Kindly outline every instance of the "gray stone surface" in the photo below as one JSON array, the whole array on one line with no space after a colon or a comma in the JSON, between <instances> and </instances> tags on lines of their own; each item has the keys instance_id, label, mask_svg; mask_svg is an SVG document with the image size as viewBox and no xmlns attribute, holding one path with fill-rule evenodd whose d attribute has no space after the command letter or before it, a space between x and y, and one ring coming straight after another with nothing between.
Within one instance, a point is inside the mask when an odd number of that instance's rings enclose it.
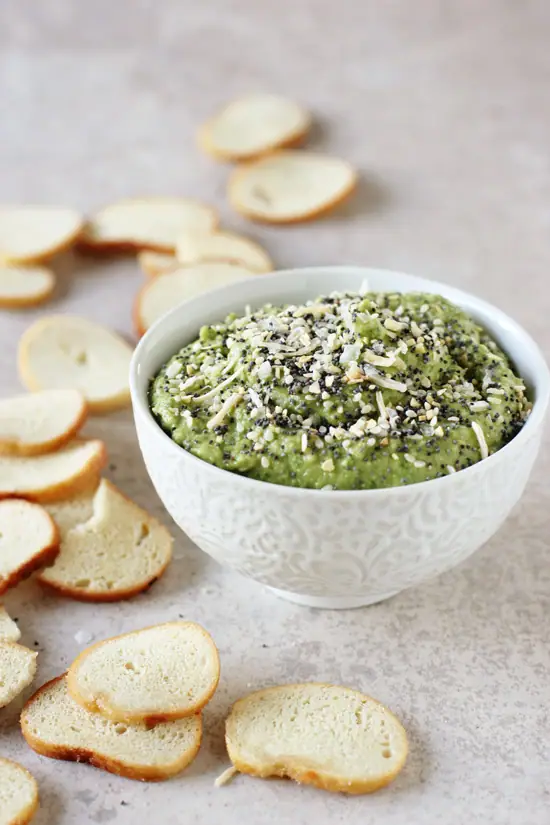
<instances>
[{"instance_id":1,"label":"gray stone surface","mask_svg":"<svg viewBox=\"0 0 550 825\"><path fill-rule=\"evenodd\" d=\"M263 88L290 94L313 108L318 119L311 145L349 157L363 170L363 181L357 198L327 221L289 228L248 228L281 265L347 262L401 268L470 289L514 314L550 353L549 139L550 9L547 0L418 0L414 3L343 0L130 1L4 0L0 5L0 177L3 200L65 203L89 210L116 197L140 193L193 195L218 204L228 227L246 227L223 201L227 170L197 153L194 130L216 105L245 90ZM38 777L42 803L35 825L130 825L142 819L160 825L203 823L266 825L328 823L403 825L444 823L545 825L550 819L549 641L550 637L548 439L525 497L501 532L461 568L379 606L351 612L314 612L278 600L214 564L176 533L177 558L165 577L145 595L127 603L94 607L46 596L31 582L7 595L5 605L19 620L25 643L40 650L38 684L66 668L80 647L74 636L84 629L96 639L180 615L200 621L211 631L222 653L220 690L205 714L206 737L198 759L186 773L164 785L141 785L82 766L41 759L27 748L18 729L18 703L0 713L0 753L20 760ZM215 789L212 781L226 766L221 723L232 700L248 690L285 680L329 680L355 686L384 701L401 716L411 736L411 757L396 784L374 796L348 799L285 783L240 777L228 787ZM59 289L47 311L81 313L131 335L130 308L142 276L129 260L102 264L67 255L59 263ZM106 437L110 452L109 475L122 489L168 521L152 489L139 456L129 411L89 422L87 432ZM19 389L14 357L19 334L40 312L0 313L0 364L3 396Z\"/></svg>"}]
</instances>

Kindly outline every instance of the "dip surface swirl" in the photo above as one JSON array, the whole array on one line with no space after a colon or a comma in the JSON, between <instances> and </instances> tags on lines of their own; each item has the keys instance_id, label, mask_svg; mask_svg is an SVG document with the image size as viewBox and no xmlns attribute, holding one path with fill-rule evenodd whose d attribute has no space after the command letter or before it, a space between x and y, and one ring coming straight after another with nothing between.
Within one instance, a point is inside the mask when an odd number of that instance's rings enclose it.
<instances>
[{"instance_id":1,"label":"dip surface swirl","mask_svg":"<svg viewBox=\"0 0 550 825\"><path fill-rule=\"evenodd\" d=\"M522 427L531 409L526 389L504 352L472 318L441 296L419 293L367 293L325 295L302 306L267 306L239 317L232 313L224 322L201 328L199 337L170 358L150 383L150 405L155 419L174 441L195 456L226 470L271 483L307 488L351 490L400 486L440 477L473 465L509 442Z\"/></svg>"}]
</instances>

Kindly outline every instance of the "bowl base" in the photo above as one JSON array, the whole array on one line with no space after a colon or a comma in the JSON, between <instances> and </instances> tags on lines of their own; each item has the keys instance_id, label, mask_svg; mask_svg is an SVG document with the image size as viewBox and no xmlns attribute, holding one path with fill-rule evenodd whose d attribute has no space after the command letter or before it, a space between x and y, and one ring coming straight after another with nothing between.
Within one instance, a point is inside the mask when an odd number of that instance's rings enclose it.
<instances>
[{"instance_id":1,"label":"bowl base","mask_svg":"<svg viewBox=\"0 0 550 825\"><path fill-rule=\"evenodd\" d=\"M319 609L335 609L339 610L350 609L355 609L379 603L395 595L400 591L395 591L379 596L341 596L327 597L296 593L291 591L282 590L272 587L267 587L268 590L278 597L299 605Z\"/></svg>"}]
</instances>

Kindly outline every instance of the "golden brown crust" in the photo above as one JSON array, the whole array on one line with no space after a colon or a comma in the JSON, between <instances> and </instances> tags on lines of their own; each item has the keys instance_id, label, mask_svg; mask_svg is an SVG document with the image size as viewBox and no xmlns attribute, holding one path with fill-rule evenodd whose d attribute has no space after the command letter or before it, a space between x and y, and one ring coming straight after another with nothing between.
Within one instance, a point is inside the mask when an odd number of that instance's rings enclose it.
<instances>
[{"instance_id":1,"label":"golden brown crust","mask_svg":"<svg viewBox=\"0 0 550 825\"><path fill-rule=\"evenodd\" d=\"M57 583L38 575L37 580L41 586L59 595L76 601L88 603L109 603L128 600L145 592L163 575L170 561L169 558L165 565L151 577L145 581L134 587L122 590L100 591L81 588L72 588L64 584Z\"/></svg>"},{"instance_id":2,"label":"golden brown crust","mask_svg":"<svg viewBox=\"0 0 550 825\"><path fill-rule=\"evenodd\" d=\"M0 294L0 308L11 309L23 309L40 305L49 300L54 291L56 283L54 274L51 270L47 270L49 275L49 281L46 287L40 292L25 296L9 296ZM18 264L13 264L13 266L18 266ZM24 269L23 265L21 268Z\"/></svg>"},{"instance_id":3,"label":"golden brown crust","mask_svg":"<svg viewBox=\"0 0 550 825\"><path fill-rule=\"evenodd\" d=\"M39 805L38 785L33 775L25 768L20 764L6 758L0 757L0 766L2 763L15 766L23 773L27 776L34 788L34 795L32 801L13 818L5 825L27 825L32 820L38 809Z\"/></svg>"},{"instance_id":4,"label":"golden brown crust","mask_svg":"<svg viewBox=\"0 0 550 825\"><path fill-rule=\"evenodd\" d=\"M272 777L288 778L302 784L310 785L326 791L354 795L369 794L389 785L396 777L401 770L406 758L398 765L394 772L376 781L364 782L349 782L341 778L321 774L314 770L290 761L286 763L285 767L277 766L269 767L261 771L241 760L237 757L233 758L230 753L231 760L238 771L255 777L264 779Z\"/></svg>"},{"instance_id":5,"label":"golden brown crust","mask_svg":"<svg viewBox=\"0 0 550 825\"><path fill-rule=\"evenodd\" d=\"M105 697L98 697L92 701L88 701L82 697L78 690L76 675L79 667L93 651L108 643L163 625L151 626L127 633L98 642L84 650L75 660L67 672L67 685L69 693L74 700L88 711L98 713L114 722L126 723L130 724L138 722L153 726L161 722L167 722L189 717L198 714L211 699L215 692L219 683L220 673L220 662L218 650L211 636L206 630L195 622L169 622L164 624L191 625L198 628L211 648L212 653L217 665L217 676L210 690L205 694L193 705L183 709L162 713L136 714L106 704Z\"/></svg>"},{"instance_id":6,"label":"golden brown crust","mask_svg":"<svg viewBox=\"0 0 550 825\"><path fill-rule=\"evenodd\" d=\"M99 754L90 749L65 747L58 745L49 745L43 742L31 733L26 722L25 715L26 710L41 693L45 691L53 684L64 678L65 673L49 681L36 691L24 706L21 716L21 727L24 738L32 749L44 756L55 759L67 761L83 762L116 775L135 780L146 781L164 781L181 772L194 760L200 748L202 737L202 717L200 713L196 714L200 723L199 733L194 748L185 753L183 757L170 765L159 768L148 766L134 766L122 762L116 759Z\"/></svg>"},{"instance_id":7,"label":"golden brown crust","mask_svg":"<svg viewBox=\"0 0 550 825\"><path fill-rule=\"evenodd\" d=\"M50 522L51 534L47 543L28 560L17 568L13 570L5 577L0 577L0 595L1 595L21 582L38 570L53 564L59 553L60 549L60 534L57 526L47 511L40 508L44 516ZM40 506L32 504L31 506Z\"/></svg>"},{"instance_id":8,"label":"golden brown crust","mask_svg":"<svg viewBox=\"0 0 550 825\"><path fill-rule=\"evenodd\" d=\"M107 460L107 451L104 443L96 439L90 439L99 446L97 450L78 474L55 485L38 490L26 491L15 491L11 492L0 490L0 499L21 498L31 502L44 503L57 501L73 497L89 487L99 475Z\"/></svg>"},{"instance_id":9,"label":"golden brown crust","mask_svg":"<svg viewBox=\"0 0 550 825\"><path fill-rule=\"evenodd\" d=\"M408 754L408 743L406 737L402 757L393 770L382 777L361 781L349 781L344 777L335 774L323 773L301 761L288 758L283 766L279 762L271 765L267 763L260 768L250 764L240 758L238 752L238 746L234 745L228 732L228 724L235 709L242 703L246 702L249 697L247 696L236 701L232 707L226 722L226 731L225 738L227 750L232 763L239 772L261 778L277 777L284 778L289 778L300 783L312 785L320 789L332 792L341 792L353 795L366 794L374 792L390 784L402 770ZM284 689L300 688L313 685L320 687L334 687L328 683L312 683L304 684L297 683L288 685L276 686L255 692L255 695L261 694L265 695ZM376 700L351 688L344 688L339 685L339 690L345 690L375 702L383 708L386 714L393 719L398 726L402 728L401 723L391 711Z\"/></svg>"},{"instance_id":10,"label":"golden brown crust","mask_svg":"<svg viewBox=\"0 0 550 825\"><path fill-rule=\"evenodd\" d=\"M354 174L350 179L349 187L336 197L313 210L293 216L269 217L256 213L240 203L234 194L234 187L241 176L245 176L250 168L263 160L263 155L249 162L238 165L230 175L227 188L227 196L230 204L238 213L255 222L270 225L280 225L301 223L314 220L332 211L351 196L358 186L358 174L350 167ZM272 156L280 153L276 151Z\"/></svg>"},{"instance_id":11,"label":"golden brown crust","mask_svg":"<svg viewBox=\"0 0 550 825\"><path fill-rule=\"evenodd\" d=\"M89 255L99 256L122 255L135 255L141 251L149 251L163 253L170 253L175 251L175 245L166 245L143 242L117 241L102 241L81 235L76 245L78 252Z\"/></svg>"},{"instance_id":12,"label":"golden brown crust","mask_svg":"<svg viewBox=\"0 0 550 825\"><path fill-rule=\"evenodd\" d=\"M0 456L16 456L25 457L41 455L48 453L55 452L73 440L86 421L89 411L89 405L83 395L81 408L71 427L57 437L49 441L36 444L28 444L18 441L2 441L0 438Z\"/></svg>"}]
</instances>

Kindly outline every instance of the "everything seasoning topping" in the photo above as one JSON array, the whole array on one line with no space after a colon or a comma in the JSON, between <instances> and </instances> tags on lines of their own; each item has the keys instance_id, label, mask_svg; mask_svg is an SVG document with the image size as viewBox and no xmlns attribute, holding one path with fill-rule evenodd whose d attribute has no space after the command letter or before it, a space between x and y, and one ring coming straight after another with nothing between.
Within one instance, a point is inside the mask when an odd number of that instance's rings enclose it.
<instances>
[{"instance_id":1,"label":"everything seasoning topping","mask_svg":"<svg viewBox=\"0 0 550 825\"><path fill-rule=\"evenodd\" d=\"M507 443L523 425L531 406L522 383L503 352L471 318L443 298L431 295L363 292L325 295L303 306L264 307L201 329L198 339L173 356L153 380L150 393L151 409L161 425L179 445L205 460L229 470L276 483L323 489L363 489L401 485L446 475L478 462Z\"/></svg>"}]
</instances>

